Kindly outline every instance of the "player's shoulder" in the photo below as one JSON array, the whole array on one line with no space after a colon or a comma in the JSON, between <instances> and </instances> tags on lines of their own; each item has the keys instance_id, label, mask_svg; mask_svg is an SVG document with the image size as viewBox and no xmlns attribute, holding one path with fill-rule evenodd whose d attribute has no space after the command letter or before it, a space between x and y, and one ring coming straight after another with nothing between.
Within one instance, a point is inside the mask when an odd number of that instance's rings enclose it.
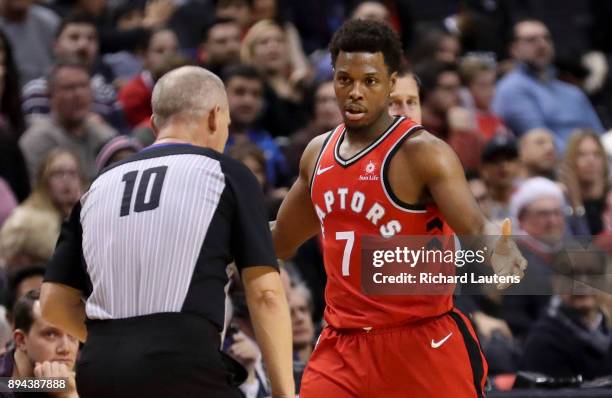
<instances>
[{"instance_id":1,"label":"player's shoulder","mask_svg":"<svg viewBox=\"0 0 612 398\"><path fill-rule=\"evenodd\" d=\"M300 169L303 171L309 171L313 169L320 155L323 150L323 148L330 139L333 133L337 129L333 129L313 138L307 145L302 155L300 163Z\"/></svg>"},{"instance_id":2,"label":"player's shoulder","mask_svg":"<svg viewBox=\"0 0 612 398\"><path fill-rule=\"evenodd\" d=\"M315 156L315 158L329 139L335 130L336 129L332 129L313 138L307 145L304 151L304 156Z\"/></svg>"},{"instance_id":3,"label":"player's shoulder","mask_svg":"<svg viewBox=\"0 0 612 398\"><path fill-rule=\"evenodd\" d=\"M424 129L420 129L413 134L401 144L400 151L400 155L414 167L418 169L429 169L434 168L457 158L454 151L446 142Z\"/></svg>"},{"instance_id":4,"label":"player's shoulder","mask_svg":"<svg viewBox=\"0 0 612 398\"><path fill-rule=\"evenodd\" d=\"M417 130L407 139L403 141L400 148L402 153L406 155L418 155L424 152L428 153L445 150L446 148L450 149L450 146L430 132L423 128Z\"/></svg>"}]
</instances>

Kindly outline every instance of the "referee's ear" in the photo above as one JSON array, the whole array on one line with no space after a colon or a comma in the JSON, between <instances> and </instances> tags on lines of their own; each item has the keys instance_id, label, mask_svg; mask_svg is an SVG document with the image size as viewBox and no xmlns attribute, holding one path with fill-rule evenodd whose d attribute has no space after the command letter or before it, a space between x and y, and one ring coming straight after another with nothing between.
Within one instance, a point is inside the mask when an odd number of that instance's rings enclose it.
<instances>
[{"instance_id":1,"label":"referee's ear","mask_svg":"<svg viewBox=\"0 0 612 398\"><path fill-rule=\"evenodd\" d=\"M219 121L219 117L220 109L219 105L215 105L209 112L208 117L208 127L211 134L211 135L218 131L219 129L218 125Z\"/></svg>"},{"instance_id":2,"label":"referee's ear","mask_svg":"<svg viewBox=\"0 0 612 398\"><path fill-rule=\"evenodd\" d=\"M151 115L150 119L150 123L155 137L157 138L159 130L157 124L156 124L154 115Z\"/></svg>"}]
</instances>

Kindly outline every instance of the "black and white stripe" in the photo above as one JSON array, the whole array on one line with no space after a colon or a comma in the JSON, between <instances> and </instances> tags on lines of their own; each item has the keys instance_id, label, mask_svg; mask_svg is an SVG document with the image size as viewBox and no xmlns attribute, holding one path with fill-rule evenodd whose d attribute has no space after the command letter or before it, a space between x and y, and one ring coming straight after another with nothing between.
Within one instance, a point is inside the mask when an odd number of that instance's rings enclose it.
<instances>
[{"instance_id":1,"label":"black and white stripe","mask_svg":"<svg viewBox=\"0 0 612 398\"><path fill-rule=\"evenodd\" d=\"M93 289L86 306L88 317L96 319L122 318L161 312L176 312L181 310L203 242L225 186L225 178L218 160L193 154L183 154L147 159L123 164L101 175L82 199L81 222L83 230L83 252ZM168 166L160 199L161 207L158 211L130 212L129 216L120 217L120 210L125 188L122 178L127 172L140 171L134 187L139 187L142 171L159 166ZM136 195L132 197L132 209ZM149 192L154 183L149 183Z\"/></svg>"}]
</instances>

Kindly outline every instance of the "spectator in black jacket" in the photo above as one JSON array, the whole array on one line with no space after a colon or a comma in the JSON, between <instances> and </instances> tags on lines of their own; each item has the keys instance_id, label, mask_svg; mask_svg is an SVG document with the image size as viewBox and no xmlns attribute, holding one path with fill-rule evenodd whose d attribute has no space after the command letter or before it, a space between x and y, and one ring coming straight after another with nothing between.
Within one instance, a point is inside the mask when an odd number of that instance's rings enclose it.
<instances>
[{"instance_id":1,"label":"spectator in black jacket","mask_svg":"<svg viewBox=\"0 0 612 398\"><path fill-rule=\"evenodd\" d=\"M589 287L597 284L598 275L603 280L605 259L601 253L592 251L570 253L567 257L575 269L571 279L559 276L555 277L554 289L557 294L553 297L547 311L532 329L527 339L521 369L534 371L557 377L566 377L580 375L586 380L612 374L612 336L609 323L602 311L602 293Z\"/></svg>"}]
</instances>

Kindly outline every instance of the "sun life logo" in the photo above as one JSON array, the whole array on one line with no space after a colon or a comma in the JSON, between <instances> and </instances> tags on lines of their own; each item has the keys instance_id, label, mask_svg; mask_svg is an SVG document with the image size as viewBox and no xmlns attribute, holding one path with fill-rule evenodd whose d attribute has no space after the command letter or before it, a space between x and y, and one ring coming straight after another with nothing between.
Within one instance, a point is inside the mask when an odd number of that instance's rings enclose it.
<instances>
[{"instance_id":1,"label":"sun life logo","mask_svg":"<svg viewBox=\"0 0 612 398\"><path fill-rule=\"evenodd\" d=\"M369 161L365 167L364 170L366 174L364 175L360 175L359 178L360 181L377 181L379 180L379 176L375 174L374 174L377 168L376 164L372 161Z\"/></svg>"}]
</instances>

